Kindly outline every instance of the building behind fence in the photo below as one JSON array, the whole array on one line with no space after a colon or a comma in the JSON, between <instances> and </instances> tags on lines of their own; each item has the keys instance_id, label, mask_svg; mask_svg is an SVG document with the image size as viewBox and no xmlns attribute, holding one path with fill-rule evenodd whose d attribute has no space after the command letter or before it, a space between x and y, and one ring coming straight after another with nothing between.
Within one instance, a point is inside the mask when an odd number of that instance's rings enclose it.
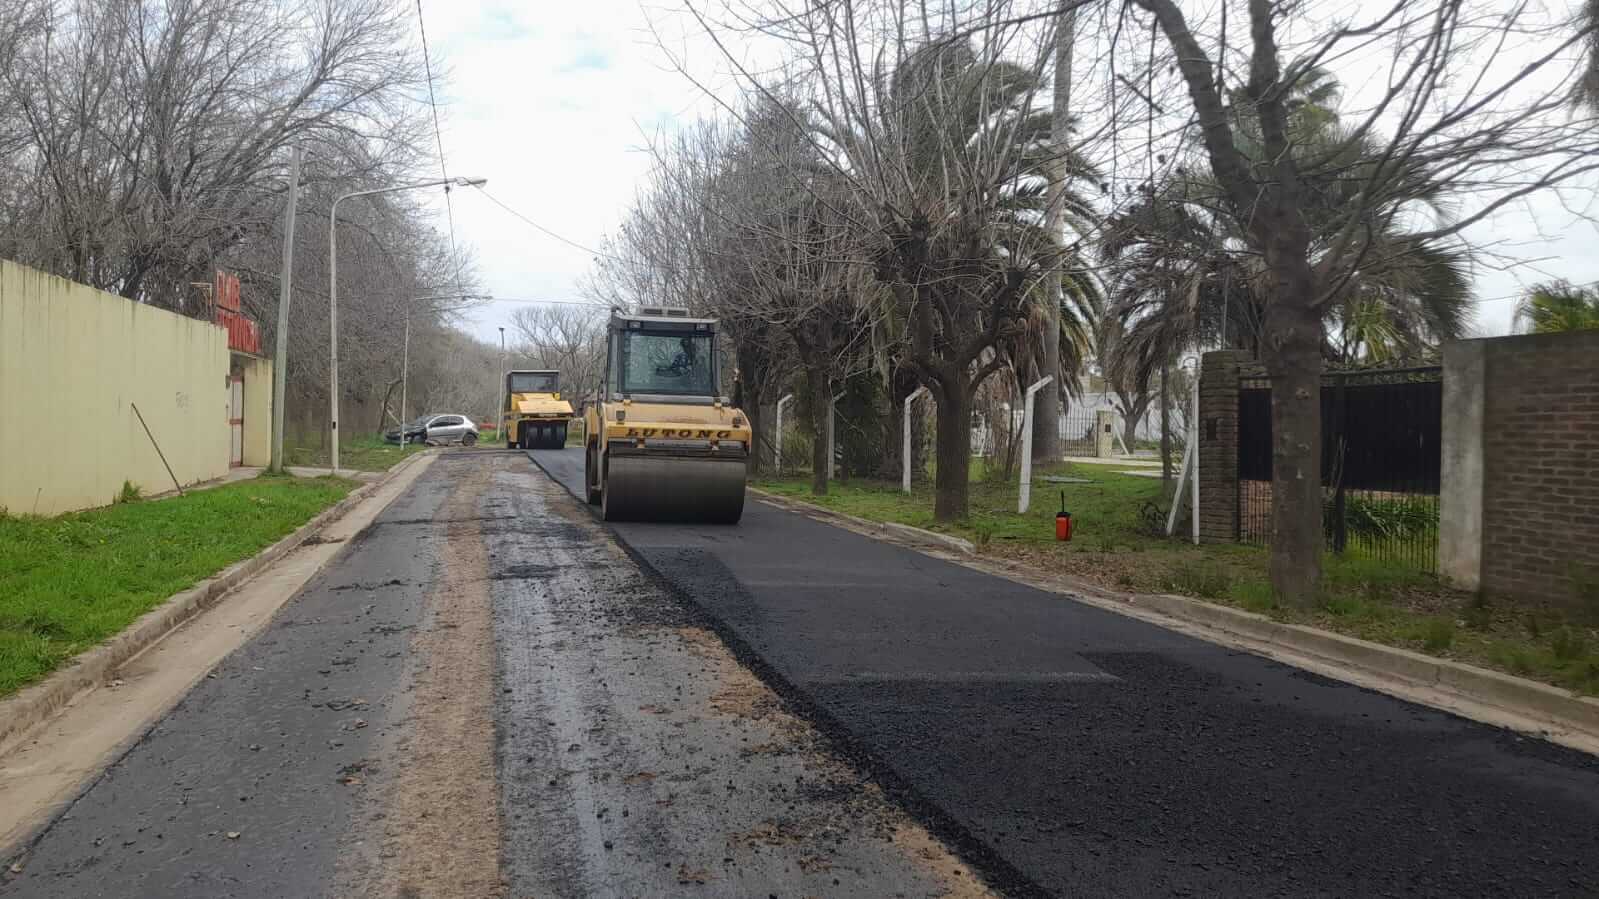
<instances>
[{"instance_id":1,"label":"building behind fence","mask_svg":"<svg viewBox=\"0 0 1599 899\"><path fill-rule=\"evenodd\" d=\"M52 514L111 503L126 480L149 494L172 489L173 476L184 485L224 476L231 464L264 465L269 451L271 362L229 349L229 330L216 324L171 313L12 263L0 261L0 509L11 514ZM150 434L173 471L169 476Z\"/></svg>"}]
</instances>

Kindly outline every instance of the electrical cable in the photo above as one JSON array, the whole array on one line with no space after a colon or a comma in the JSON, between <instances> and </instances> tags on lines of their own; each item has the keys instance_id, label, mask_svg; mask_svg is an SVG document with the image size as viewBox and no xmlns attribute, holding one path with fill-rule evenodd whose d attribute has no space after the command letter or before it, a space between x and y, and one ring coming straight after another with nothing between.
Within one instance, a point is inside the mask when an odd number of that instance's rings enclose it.
<instances>
[{"instance_id":1,"label":"electrical cable","mask_svg":"<svg viewBox=\"0 0 1599 899\"><path fill-rule=\"evenodd\" d=\"M429 101L434 125L442 177L446 180L444 187L448 225L450 238L451 260L454 266L458 291L464 291L460 260L453 217L453 205L442 136L442 132L434 87L434 78L431 68L430 55L421 0L416 0L419 27L424 55L424 62Z\"/></svg>"}]
</instances>

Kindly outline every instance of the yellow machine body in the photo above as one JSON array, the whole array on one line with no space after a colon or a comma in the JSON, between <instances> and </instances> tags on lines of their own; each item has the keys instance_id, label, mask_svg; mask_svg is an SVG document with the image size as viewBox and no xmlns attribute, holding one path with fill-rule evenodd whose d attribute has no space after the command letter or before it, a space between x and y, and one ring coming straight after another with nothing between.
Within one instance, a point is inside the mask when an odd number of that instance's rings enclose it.
<instances>
[{"instance_id":1,"label":"yellow machine body","mask_svg":"<svg viewBox=\"0 0 1599 899\"><path fill-rule=\"evenodd\" d=\"M585 407L585 478L589 502L601 505L604 519L735 523L741 517L745 492L746 464L753 434L743 413L716 393L715 320L691 319L681 310L646 309L637 315L614 314L610 325L606 371L594 400Z\"/></svg>"},{"instance_id":2,"label":"yellow machine body","mask_svg":"<svg viewBox=\"0 0 1599 899\"><path fill-rule=\"evenodd\" d=\"M568 425L575 413L569 401L563 398L559 388L559 372L548 370L519 370L507 373L506 390L506 405L503 411L503 428L508 448L519 447L523 449L559 448L565 445Z\"/></svg>"}]
</instances>

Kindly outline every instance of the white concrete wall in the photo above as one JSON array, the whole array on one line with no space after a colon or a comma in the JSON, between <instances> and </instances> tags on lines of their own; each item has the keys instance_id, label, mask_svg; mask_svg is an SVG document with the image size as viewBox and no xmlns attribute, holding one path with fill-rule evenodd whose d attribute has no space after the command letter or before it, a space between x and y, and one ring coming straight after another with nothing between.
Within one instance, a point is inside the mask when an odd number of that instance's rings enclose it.
<instances>
[{"instance_id":1,"label":"white concrete wall","mask_svg":"<svg viewBox=\"0 0 1599 899\"><path fill-rule=\"evenodd\" d=\"M180 482L186 485L223 476L228 469L227 384L229 361L225 330L212 324L153 308L9 262L0 262L0 506L13 514L50 514L108 504L128 480L150 494L172 489L172 482L132 408L136 404Z\"/></svg>"}]
</instances>

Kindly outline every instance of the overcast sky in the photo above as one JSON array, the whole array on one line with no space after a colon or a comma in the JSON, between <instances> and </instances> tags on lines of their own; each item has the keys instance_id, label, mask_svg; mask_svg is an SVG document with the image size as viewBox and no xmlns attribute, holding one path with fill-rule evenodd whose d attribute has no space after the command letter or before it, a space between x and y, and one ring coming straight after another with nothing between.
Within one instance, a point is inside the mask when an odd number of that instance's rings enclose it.
<instances>
[{"instance_id":1,"label":"overcast sky","mask_svg":"<svg viewBox=\"0 0 1599 899\"><path fill-rule=\"evenodd\" d=\"M435 0L424 6L427 34L436 67L444 70L440 96L444 151L450 174L487 177L487 192L541 225L578 244L591 248L618 226L650 161L644 147L652 137L716 108L702 90L673 69L651 32L652 22L697 76L732 99L733 87L717 54L680 14L635 0L588 0L581 2ZM1508 259L1523 263L1509 272L1477 267L1478 329L1483 336L1509 333L1515 297L1526 284L1558 276L1582 283L1599 281L1599 231L1579 214L1596 212L1593 189L1543 196L1504 211L1467 234L1476 243L1493 245L1499 265ZM456 238L475 254L486 286L496 297L578 299L578 285L589 267L591 254L540 232L468 189L454 192ZM497 302L472 314L464 326L480 338L496 342L515 305Z\"/></svg>"},{"instance_id":2,"label":"overcast sky","mask_svg":"<svg viewBox=\"0 0 1599 899\"><path fill-rule=\"evenodd\" d=\"M487 177L487 193L575 244L592 248L617 228L650 161L645 146L662 131L712 110L714 105L695 84L673 71L649 30L650 19L659 21L674 42L684 29L677 17L656 11L647 17L637 0L587 0L579 3L437 0L424 6L428 39L435 63L447 72L440 97L444 151L450 175ZM577 285L590 266L590 254L534 229L468 188L453 192L456 239L474 252L486 286L495 297L578 299ZM507 325L515 303L495 303L472 314L466 326L475 336L498 342L498 326Z\"/></svg>"}]
</instances>

